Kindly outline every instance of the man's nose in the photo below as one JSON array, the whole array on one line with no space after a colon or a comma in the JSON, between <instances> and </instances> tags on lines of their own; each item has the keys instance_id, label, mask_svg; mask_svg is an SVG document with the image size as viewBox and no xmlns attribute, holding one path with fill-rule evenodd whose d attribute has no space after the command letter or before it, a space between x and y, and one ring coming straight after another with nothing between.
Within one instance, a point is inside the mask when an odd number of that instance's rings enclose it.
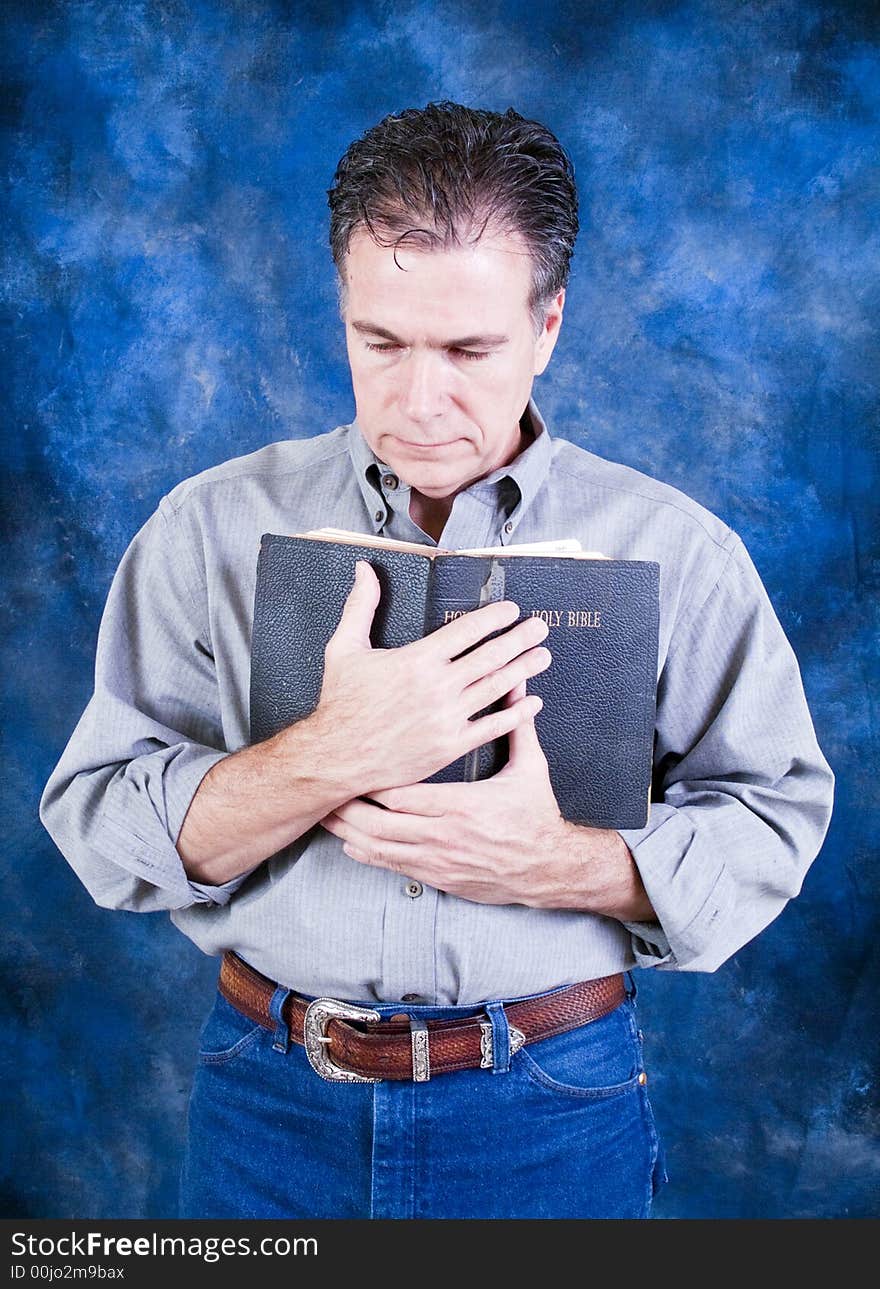
<instances>
[{"instance_id":1,"label":"man's nose","mask_svg":"<svg viewBox=\"0 0 880 1289\"><path fill-rule=\"evenodd\" d=\"M400 397L401 411L412 423L425 424L444 413L446 397L444 388L443 361L439 354L411 352L402 364Z\"/></svg>"}]
</instances>

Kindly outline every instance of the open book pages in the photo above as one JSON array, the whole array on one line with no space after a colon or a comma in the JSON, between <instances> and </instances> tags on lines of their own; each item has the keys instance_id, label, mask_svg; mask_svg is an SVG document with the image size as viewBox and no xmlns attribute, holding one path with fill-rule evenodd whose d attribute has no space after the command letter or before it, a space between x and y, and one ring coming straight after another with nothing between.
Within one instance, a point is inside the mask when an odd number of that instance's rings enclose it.
<instances>
[{"instance_id":1,"label":"open book pages","mask_svg":"<svg viewBox=\"0 0 880 1289\"><path fill-rule=\"evenodd\" d=\"M455 551L419 543L406 542L373 535L327 527L297 534L301 538L327 541L415 553L431 558L440 555L484 556L489 555L518 556L535 556L548 555L581 559L608 559L603 553L583 550L577 538L569 538L524 544L482 548L463 549Z\"/></svg>"}]
</instances>

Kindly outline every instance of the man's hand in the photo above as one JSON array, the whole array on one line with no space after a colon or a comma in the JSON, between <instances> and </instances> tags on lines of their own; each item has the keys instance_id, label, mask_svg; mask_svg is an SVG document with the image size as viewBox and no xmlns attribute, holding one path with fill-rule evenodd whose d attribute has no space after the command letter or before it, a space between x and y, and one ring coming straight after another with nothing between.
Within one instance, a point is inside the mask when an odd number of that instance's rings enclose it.
<instances>
[{"instance_id":1,"label":"man's hand","mask_svg":"<svg viewBox=\"0 0 880 1289\"><path fill-rule=\"evenodd\" d=\"M320 820L324 827L344 841L344 851L353 859L399 872L457 896L488 904L518 903L534 907L588 910L627 921L654 921L655 916L628 848L617 831L576 826L561 818L533 719L518 723L509 734L509 763L496 775L480 782L456 784L419 784L370 793L371 801L352 800ZM507 711L523 705L525 684L509 694Z\"/></svg>"},{"instance_id":2,"label":"man's hand","mask_svg":"<svg viewBox=\"0 0 880 1289\"><path fill-rule=\"evenodd\" d=\"M521 722L532 719L541 700L524 696L496 713L469 719L551 664L548 649L537 646L548 632L542 620L531 616L514 626L520 610L510 601L497 602L472 611L407 646L387 650L371 648L370 629L379 597L379 582L371 566L361 560L337 629L326 646L323 681L318 707L307 722L320 741L323 762L333 765L335 777L351 785L350 797L396 785L416 783L484 743L509 733ZM484 637L498 630L504 633L481 644Z\"/></svg>"},{"instance_id":3,"label":"man's hand","mask_svg":"<svg viewBox=\"0 0 880 1289\"><path fill-rule=\"evenodd\" d=\"M400 648L374 651L369 634L379 595L379 583L370 565L360 562L338 626L326 647L323 683L317 710L273 737L223 758L206 774L192 800L176 843L187 873L196 881L218 885L240 876L305 833L332 810L362 793L421 780L479 745L507 733L535 713L541 700L523 695L516 704L473 721L468 718L550 664L549 650L536 647L548 629L540 619L530 617L512 627L520 610L509 601L487 605L458 618L422 640ZM504 633L480 645L485 636L498 630Z\"/></svg>"}]
</instances>

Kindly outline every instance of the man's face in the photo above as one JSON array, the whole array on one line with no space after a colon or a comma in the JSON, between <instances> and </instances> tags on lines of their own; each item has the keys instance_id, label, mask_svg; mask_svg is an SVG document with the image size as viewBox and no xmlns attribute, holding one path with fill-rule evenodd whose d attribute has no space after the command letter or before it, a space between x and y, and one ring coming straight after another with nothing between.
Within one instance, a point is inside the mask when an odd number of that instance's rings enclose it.
<instances>
[{"instance_id":1,"label":"man's face","mask_svg":"<svg viewBox=\"0 0 880 1289\"><path fill-rule=\"evenodd\" d=\"M475 245L435 251L402 245L395 249L377 245L363 228L353 236L345 265L345 328L359 427L375 455L420 493L431 498L448 497L515 457L521 449L519 419L527 403L535 375L544 371L554 347L562 314L564 291L556 299L538 336L528 307L532 260L519 236L485 234Z\"/></svg>"}]
</instances>

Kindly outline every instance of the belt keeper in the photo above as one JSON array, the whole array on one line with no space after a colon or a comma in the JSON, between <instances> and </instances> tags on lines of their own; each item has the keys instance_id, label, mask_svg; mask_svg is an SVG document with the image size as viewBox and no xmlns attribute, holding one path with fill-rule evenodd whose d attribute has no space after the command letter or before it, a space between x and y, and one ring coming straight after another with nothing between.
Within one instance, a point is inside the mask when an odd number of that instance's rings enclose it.
<instances>
[{"instance_id":1,"label":"belt keeper","mask_svg":"<svg viewBox=\"0 0 880 1289\"><path fill-rule=\"evenodd\" d=\"M290 1041L289 1026L283 1015L283 1008L292 990L279 986L274 992L268 1006L269 1015L275 1023L273 1050L282 1053L287 1053Z\"/></svg>"},{"instance_id":2,"label":"belt keeper","mask_svg":"<svg viewBox=\"0 0 880 1289\"><path fill-rule=\"evenodd\" d=\"M489 1002L484 1009L491 1022L491 1066L493 1074L506 1073L510 1071L511 1041L509 1022L501 1002Z\"/></svg>"},{"instance_id":3,"label":"belt keeper","mask_svg":"<svg viewBox=\"0 0 880 1289\"><path fill-rule=\"evenodd\" d=\"M410 1021L412 1053L413 1081L418 1082L430 1081L429 1031L425 1021L411 1016Z\"/></svg>"}]
</instances>

